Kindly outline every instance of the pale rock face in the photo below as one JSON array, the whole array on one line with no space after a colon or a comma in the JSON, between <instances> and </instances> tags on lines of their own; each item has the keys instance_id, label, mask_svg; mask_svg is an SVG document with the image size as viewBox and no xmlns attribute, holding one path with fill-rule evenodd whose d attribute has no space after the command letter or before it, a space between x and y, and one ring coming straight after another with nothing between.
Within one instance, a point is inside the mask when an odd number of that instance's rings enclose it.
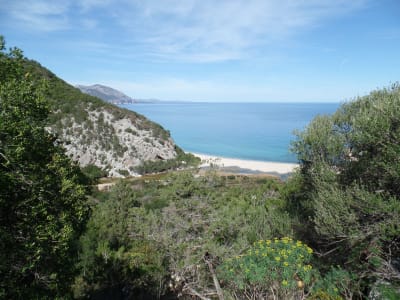
<instances>
[{"instance_id":1,"label":"pale rock face","mask_svg":"<svg viewBox=\"0 0 400 300\"><path fill-rule=\"evenodd\" d=\"M63 143L68 155L82 166L92 164L109 171L109 176L116 177L125 177L118 171L128 172L130 176L139 176L133 169L140 165L142 161L172 159L176 157L175 144L171 138L165 139L156 136L151 128L141 129L140 123L144 121L140 119L134 120L129 117L124 117L120 119L116 120L112 114L104 108L100 110L87 111L92 128L88 128L88 125L76 123L73 119L71 127L71 120L62 120L63 124L70 125L63 128L59 138Z\"/></svg>"},{"instance_id":2,"label":"pale rock face","mask_svg":"<svg viewBox=\"0 0 400 300\"><path fill-rule=\"evenodd\" d=\"M114 104L125 103L133 103L137 102L135 100L119 91L109 87L98 84L97 84L89 86L79 85L75 86L85 93L99 98L107 102L114 103Z\"/></svg>"}]
</instances>

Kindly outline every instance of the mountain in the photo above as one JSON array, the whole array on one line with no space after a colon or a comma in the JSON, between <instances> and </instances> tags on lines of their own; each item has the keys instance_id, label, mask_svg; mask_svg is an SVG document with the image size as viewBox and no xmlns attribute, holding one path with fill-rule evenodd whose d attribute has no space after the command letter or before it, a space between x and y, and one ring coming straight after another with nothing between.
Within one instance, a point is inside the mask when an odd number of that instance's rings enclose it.
<instances>
[{"instance_id":1,"label":"mountain","mask_svg":"<svg viewBox=\"0 0 400 300\"><path fill-rule=\"evenodd\" d=\"M76 85L76 87L85 93L99 98L107 102L115 104L126 104L135 103L136 101L123 93L110 87L98 84L94 84L96 85L87 86L81 85Z\"/></svg>"},{"instance_id":2,"label":"mountain","mask_svg":"<svg viewBox=\"0 0 400 300\"><path fill-rule=\"evenodd\" d=\"M153 165L160 167L172 166L177 167L179 163L185 160L185 154L173 141L168 131L141 115L106 102L96 97L85 94L78 89L70 85L36 62L28 60L25 69L39 81L44 79L47 83L48 89L46 97L50 104L51 112L48 124L48 130L54 133L65 148L68 155L82 166L94 165L106 171L109 176L121 177L138 175L139 170L145 166L145 170L158 171Z\"/></svg>"}]
</instances>

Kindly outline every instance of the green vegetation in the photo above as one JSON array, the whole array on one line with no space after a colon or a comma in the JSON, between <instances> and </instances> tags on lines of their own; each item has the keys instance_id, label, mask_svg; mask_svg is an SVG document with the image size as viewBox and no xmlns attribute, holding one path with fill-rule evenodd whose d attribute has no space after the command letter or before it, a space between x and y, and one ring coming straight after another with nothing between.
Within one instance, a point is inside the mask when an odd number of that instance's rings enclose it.
<instances>
[{"instance_id":1,"label":"green vegetation","mask_svg":"<svg viewBox=\"0 0 400 300\"><path fill-rule=\"evenodd\" d=\"M81 170L86 177L94 183L101 178L102 178L107 176L107 172L96 166L91 164L81 168Z\"/></svg>"},{"instance_id":2,"label":"green vegetation","mask_svg":"<svg viewBox=\"0 0 400 300\"><path fill-rule=\"evenodd\" d=\"M49 110L43 95L46 85L42 82L34 82L29 74L23 72L23 55L18 49L5 50L4 41L0 36L0 194L0 299L42 299L68 295L71 282L76 270L74 266L77 256L77 240L85 225L89 210L86 199L85 179L77 166L73 165L65 155L60 147L55 145L55 138L44 129Z\"/></svg>"},{"instance_id":3,"label":"green vegetation","mask_svg":"<svg viewBox=\"0 0 400 300\"><path fill-rule=\"evenodd\" d=\"M140 175L155 173L163 172L171 170L175 170L181 168L195 167L199 165L201 161L199 158L190 153L186 153L178 147L176 145L175 150L177 153L177 157L173 159L164 160L148 161L144 161L135 169L137 173L142 174Z\"/></svg>"},{"instance_id":4,"label":"green vegetation","mask_svg":"<svg viewBox=\"0 0 400 300\"><path fill-rule=\"evenodd\" d=\"M144 132L149 136L145 138L147 143L156 145L157 142L161 145L169 144L171 137L169 132L159 125L136 113L105 102L97 98L83 93L78 89L66 83L51 72L43 67L37 62L25 59L23 62L24 73L30 74L31 79L37 82L41 81L45 81L47 86L44 96L49 105L50 112L47 124L55 135L60 139L62 143L78 145L80 150L75 150L85 153L92 147L91 154L95 161L101 162L100 166L104 171L105 165L110 164L110 158L99 159L103 152L111 152L113 161L123 157L126 153L135 158L140 158L136 150L137 146L131 138L126 139L116 135L127 134L140 138L140 132ZM118 133L114 126L116 122L124 119L132 123L132 128L126 128L123 133L121 129ZM177 164L170 162L167 169L175 166ZM125 174L129 173L128 168L125 170L120 170Z\"/></svg>"},{"instance_id":5,"label":"green vegetation","mask_svg":"<svg viewBox=\"0 0 400 300\"><path fill-rule=\"evenodd\" d=\"M400 200L400 192L398 183L400 174L400 87L395 84L392 88L375 91L367 96L345 104L332 116L321 116L315 119L304 132L298 134L298 139L294 143L293 148L302 162L300 171L290 183L297 186L288 198L292 210L303 227L302 238L318 249L325 264L329 262L339 264L357 275L358 286L355 293L365 295L374 283L385 282L389 289L399 290L398 258L400 254Z\"/></svg>"},{"instance_id":6,"label":"green vegetation","mask_svg":"<svg viewBox=\"0 0 400 300\"><path fill-rule=\"evenodd\" d=\"M6 51L2 37L0 43L0 187L0 299L90 298L113 294L112 298L124 297L130 299L145 295L156 299L168 294L189 298L212 299L398 299L400 295L400 187L400 86L379 90L341 106L334 115L316 117L303 132L298 132L292 147L300 162L300 169L285 182L272 178L254 176L222 175L213 170L201 175L196 168L177 172L159 173L179 166L196 166L199 160L176 147L177 159L146 162L138 169L142 173L158 173L116 182L109 191L97 191L86 187L105 174L103 169L90 165L81 170L67 158L54 137L45 130L51 108L54 112L50 117L56 128L70 127L71 134L83 134L82 128L102 128L104 146L118 155L125 150L115 138L114 128L109 127L109 115L100 113L97 124L91 122L87 112L106 105L115 120L128 113L78 92L35 63L26 61L18 49ZM162 140L168 132L139 116L131 120L151 129L154 136ZM82 127L71 127L78 119ZM94 137L84 134L88 142Z\"/></svg>"},{"instance_id":7,"label":"green vegetation","mask_svg":"<svg viewBox=\"0 0 400 300\"><path fill-rule=\"evenodd\" d=\"M288 237L284 237L280 239L268 240L261 240L254 242L252 247L245 254L236 256L230 259L227 259L221 267L221 278L227 282L235 292L235 294L244 294L251 299L259 299L266 298L272 292L274 296L280 299L288 299L299 298L303 292L303 286L311 286L312 270L312 266L309 264L313 250L309 247L300 241L293 241L293 239Z\"/></svg>"},{"instance_id":8,"label":"green vegetation","mask_svg":"<svg viewBox=\"0 0 400 300\"><path fill-rule=\"evenodd\" d=\"M190 171L174 174L158 175L157 180L139 179L117 183L112 190L96 196L101 198L100 204L94 204L92 218L88 225L88 229L82 240L82 252L81 256L82 274L77 279L75 285L75 294L81 296L94 293L100 289L111 289L117 282L121 289L133 293L139 289L144 290L153 295L168 292L172 276L186 279L186 283L201 292L212 289L212 280L203 259L207 251L215 257L229 257L244 249L256 239L269 233L278 234L289 234L290 229L288 217L276 199L282 184L270 178L266 183L259 183L255 180L239 177L233 180L227 180L213 173L196 178ZM177 287L175 292L188 292L186 285Z\"/></svg>"}]
</instances>

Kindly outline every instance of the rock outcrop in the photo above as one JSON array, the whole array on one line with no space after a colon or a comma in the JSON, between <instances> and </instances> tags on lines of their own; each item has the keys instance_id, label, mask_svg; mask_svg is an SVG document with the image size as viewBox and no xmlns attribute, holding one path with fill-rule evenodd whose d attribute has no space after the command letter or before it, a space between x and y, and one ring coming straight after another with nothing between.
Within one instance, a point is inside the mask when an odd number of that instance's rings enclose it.
<instances>
[{"instance_id":1,"label":"rock outcrop","mask_svg":"<svg viewBox=\"0 0 400 300\"><path fill-rule=\"evenodd\" d=\"M177 147L168 132L159 125L136 113L116 106L92 96L83 93L78 89L65 82L49 71L33 61L27 61L27 68L30 73L35 74L38 80L45 79L48 83L48 92L46 96L51 106L51 113L47 128L58 137L58 142L62 143L68 155L82 166L94 165L108 172L109 176L133 176L138 174L135 169L144 162L173 159L177 157Z\"/></svg>"}]
</instances>

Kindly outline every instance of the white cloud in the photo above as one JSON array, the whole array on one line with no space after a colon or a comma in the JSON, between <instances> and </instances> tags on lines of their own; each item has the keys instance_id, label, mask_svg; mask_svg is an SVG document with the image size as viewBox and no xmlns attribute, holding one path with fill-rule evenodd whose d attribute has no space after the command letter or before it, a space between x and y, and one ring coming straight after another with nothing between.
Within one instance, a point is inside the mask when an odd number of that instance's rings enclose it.
<instances>
[{"instance_id":1,"label":"white cloud","mask_svg":"<svg viewBox=\"0 0 400 300\"><path fill-rule=\"evenodd\" d=\"M307 1L293 0L151 0L50 0L14 0L4 3L0 9L20 22L28 30L54 31L69 29L82 29L94 33L87 37L111 35L115 40L119 40L120 45L135 45L135 51L141 51L151 57L159 59L196 62L210 62L232 60L258 55L262 45L267 47L284 41L302 31L319 25L328 19L353 12L365 6L368 0L311 0Z\"/></svg>"},{"instance_id":2,"label":"white cloud","mask_svg":"<svg viewBox=\"0 0 400 300\"><path fill-rule=\"evenodd\" d=\"M30 30L45 31L55 31L67 29L69 25L67 14L69 3L67 0L55 1L36 0L16 1L10 1L2 5L2 9L6 11L13 19L17 21L18 26L22 26Z\"/></svg>"},{"instance_id":3,"label":"white cloud","mask_svg":"<svg viewBox=\"0 0 400 300\"><path fill-rule=\"evenodd\" d=\"M144 42L157 53L173 59L197 61L202 61L228 60L240 58L254 51L258 46L272 44L283 40L302 30L315 26L329 18L339 16L361 8L366 2L361 0L355 1L339 0L335 1L259 0L233 0L225 1L203 0L190 0L186 1L170 0L165 1L153 0L137 1L130 7L124 6L124 11L117 14L119 23L129 32L134 39L139 35Z\"/></svg>"}]
</instances>

